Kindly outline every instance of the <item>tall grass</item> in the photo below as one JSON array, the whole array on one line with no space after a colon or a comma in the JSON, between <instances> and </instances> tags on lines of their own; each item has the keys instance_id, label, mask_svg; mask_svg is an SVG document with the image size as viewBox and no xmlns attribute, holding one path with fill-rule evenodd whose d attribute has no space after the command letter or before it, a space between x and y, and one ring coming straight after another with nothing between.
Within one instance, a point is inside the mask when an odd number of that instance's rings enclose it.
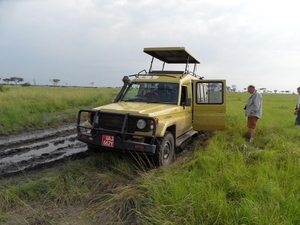
<instances>
[{"instance_id":1,"label":"tall grass","mask_svg":"<svg viewBox=\"0 0 300 225\"><path fill-rule=\"evenodd\" d=\"M4 225L6 221L9 224L23 224L25 219L30 224L90 224L97 219L97 213L99 208L106 209L108 203L98 206L98 198L103 199L117 187L130 183L136 175L136 164L133 158L128 155L121 157L117 154L107 152L106 154L96 153L89 157L79 162L73 161L67 161L63 166L59 165L55 168L43 170L42 174L34 174L21 176L15 179L2 179L0 182L0 223ZM81 212L80 218L76 215L72 215L72 211ZM19 218L14 218L18 214L22 216ZM115 219L115 213L110 217ZM71 208L71 212L67 211Z\"/></svg>"},{"instance_id":2,"label":"tall grass","mask_svg":"<svg viewBox=\"0 0 300 225\"><path fill-rule=\"evenodd\" d=\"M0 134L7 134L41 128L56 126L63 123L75 122L78 110L85 107L93 107L109 103L118 92L118 89L96 88L84 88L62 87L40 87L36 86L24 87L15 87L13 86L4 92L0 92Z\"/></svg>"}]
</instances>

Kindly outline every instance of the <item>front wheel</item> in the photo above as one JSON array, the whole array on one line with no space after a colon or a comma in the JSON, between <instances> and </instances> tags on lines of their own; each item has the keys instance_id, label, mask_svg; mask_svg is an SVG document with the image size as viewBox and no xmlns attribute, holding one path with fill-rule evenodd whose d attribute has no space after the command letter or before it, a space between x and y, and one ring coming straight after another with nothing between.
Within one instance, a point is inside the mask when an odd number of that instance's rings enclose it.
<instances>
[{"instance_id":1,"label":"front wheel","mask_svg":"<svg viewBox=\"0 0 300 225\"><path fill-rule=\"evenodd\" d=\"M156 145L156 151L154 155L153 154L153 159L155 166L165 166L171 164L174 160L175 153L174 144L174 137L172 133L167 131L164 136L163 138L158 138Z\"/></svg>"}]
</instances>

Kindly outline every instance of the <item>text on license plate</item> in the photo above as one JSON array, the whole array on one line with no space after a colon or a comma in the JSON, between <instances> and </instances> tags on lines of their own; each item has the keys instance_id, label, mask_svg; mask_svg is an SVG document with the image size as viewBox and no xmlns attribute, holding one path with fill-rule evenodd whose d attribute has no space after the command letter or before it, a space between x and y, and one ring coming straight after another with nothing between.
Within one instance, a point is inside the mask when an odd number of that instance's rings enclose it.
<instances>
[{"instance_id":1,"label":"text on license plate","mask_svg":"<svg viewBox=\"0 0 300 225\"><path fill-rule=\"evenodd\" d=\"M110 147L113 148L114 146L114 136L112 135L103 134L102 137L102 141L101 145L106 147Z\"/></svg>"}]
</instances>

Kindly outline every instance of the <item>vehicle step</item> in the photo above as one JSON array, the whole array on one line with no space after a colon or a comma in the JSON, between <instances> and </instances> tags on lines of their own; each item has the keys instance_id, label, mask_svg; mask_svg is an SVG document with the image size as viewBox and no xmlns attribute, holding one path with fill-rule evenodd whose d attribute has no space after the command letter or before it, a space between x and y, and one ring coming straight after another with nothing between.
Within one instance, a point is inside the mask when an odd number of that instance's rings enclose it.
<instances>
[{"instance_id":1,"label":"vehicle step","mask_svg":"<svg viewBox=\"0 0 300 225\"><path fill-rule=\"evenodd\" d=\"M180 146L181 144L189 138L197 134L198 132L199 131L191 130L186 133L182 135L176 139L176 147Z\"/></svg>"}]
</instances>

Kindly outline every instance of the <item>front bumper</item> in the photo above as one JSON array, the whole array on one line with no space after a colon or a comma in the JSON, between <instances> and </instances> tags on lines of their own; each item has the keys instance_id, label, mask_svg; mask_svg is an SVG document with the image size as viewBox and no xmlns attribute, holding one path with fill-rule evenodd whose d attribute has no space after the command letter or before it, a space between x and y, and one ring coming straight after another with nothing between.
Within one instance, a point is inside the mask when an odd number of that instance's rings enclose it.
<instances>
[{"instance_id":1,"label":"front bumper","mask_svg":"<svg viewBox=\"0 0 300 225\"><path fill-rule=\"evenodd\" d=\"M78 140L98 148L115 151L130 152L140 154L148 155L152 155L156 152L155 138L156 124L153 125L153 129L149 132L145 132L145 135L141 134L142 132L135 133L134 127L136 127L135 121L138 119L152 120L155 121L155 118L151 117L138 116L127 114L111 113L107 113L99 111L91 110L80 110L78 114L77 127L77 138ZM92 113L94 116L93 123L89 126L82 125L81 119L84 112L87 113ZM112 118L119 118L118 123L111 124Z\"/></svg>"}]
</instances>

